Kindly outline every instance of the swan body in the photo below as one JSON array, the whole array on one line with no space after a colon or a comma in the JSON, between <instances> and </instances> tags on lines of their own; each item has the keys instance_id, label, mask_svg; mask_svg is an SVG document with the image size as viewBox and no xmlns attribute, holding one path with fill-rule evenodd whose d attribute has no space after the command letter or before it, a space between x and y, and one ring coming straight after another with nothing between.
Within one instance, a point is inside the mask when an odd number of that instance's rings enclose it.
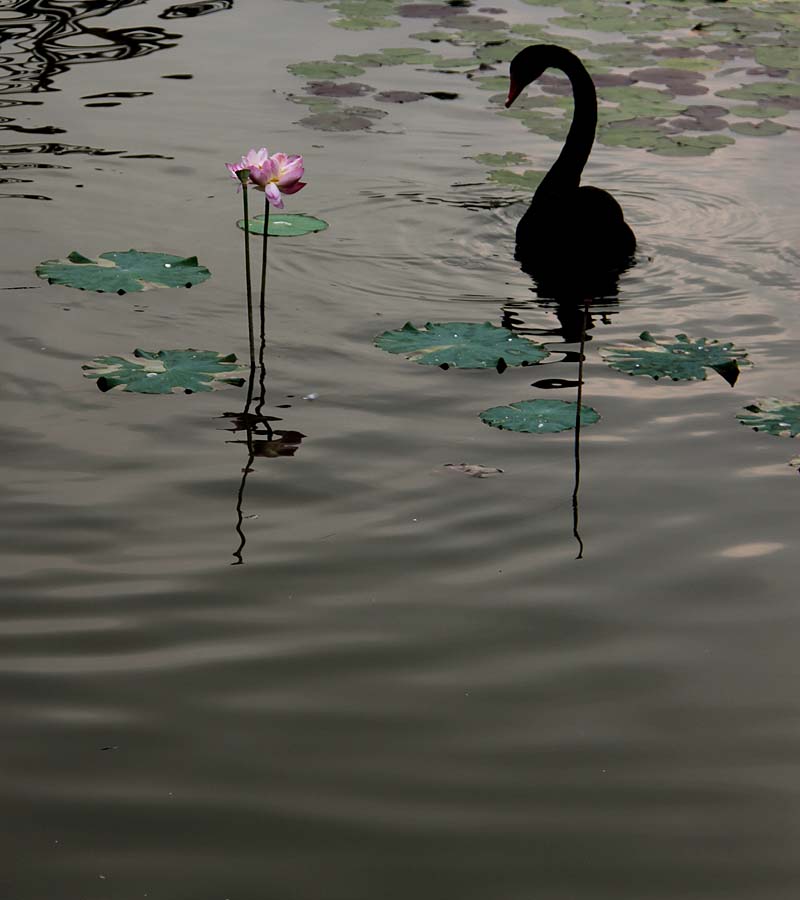
<instances>
[{"instance_id":1,"label":"swan body","mask_svg":"<svg viewBox=\"0 0 800 900\"><path fill-rule=\"evenodd\" d=\"M594 141L597 122L597 102L595 88L591 77L579 59L567 49L554 45L533 45L522 50L511 62L509 91L506 107L511 105L524 88L549 68L557 68L566 74L571 83L574 101L573 119L561 153L538 187L516 230L516 256L525 270L535 275L559 276L571 279L578 275L620 272L630 264L636 245L635 235L626 222L620 205L608 192L591 186L581 186L580 180Z\"/></svg>"}]
</instances>

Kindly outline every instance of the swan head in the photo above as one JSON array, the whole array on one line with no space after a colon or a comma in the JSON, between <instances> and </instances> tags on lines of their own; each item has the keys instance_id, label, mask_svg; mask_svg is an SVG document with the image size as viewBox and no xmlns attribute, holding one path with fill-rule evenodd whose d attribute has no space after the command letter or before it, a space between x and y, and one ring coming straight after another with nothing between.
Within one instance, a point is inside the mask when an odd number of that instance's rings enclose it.
<instances>
[{"instance_id":1,"label":"swan head","mask_svg":"<svg viewBox=\"0 0 800 900\"><path fill-rule=\"evenodd\" d=\"M509 90L505 105L506 109L510 106L526 86L540 77L546 69L553 64L552 60L553 52L562 48L543 44L526 47L516 55L510 63L509 76Z\"/></svg>"}]
</instances>

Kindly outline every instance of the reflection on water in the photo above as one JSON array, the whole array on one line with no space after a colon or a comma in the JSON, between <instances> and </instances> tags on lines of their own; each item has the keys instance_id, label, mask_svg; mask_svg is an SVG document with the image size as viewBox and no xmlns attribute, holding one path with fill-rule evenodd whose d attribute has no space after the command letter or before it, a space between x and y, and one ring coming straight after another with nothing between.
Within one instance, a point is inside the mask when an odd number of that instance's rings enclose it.
<instances>
[{"instance_id":1,"label":"reflection on water","mask_svg":"<svg viewBox=\"0 0 800 900\"><path fill-rule=\"evenodd\" d=\"M182 35L157 26L110 28L96 24L95 20L126 8L144 5L147 0L82 0L65 4L52 0L12 0L3 7L10 15L0 23L0 108L8 109L20 106L40 105L38 101L13 99L9 95L57 91L56 80L74 66L138 58L176 46ZM0 144L0 154L37 153L56 155L78 153L96 156L122 154L123 150L112 150L62 143ZM181 4L166 9L159 17L167 19L193 17L232 8L232 0L212 0L208 2ZM65 133L65 129L50 125L21 126L6 115L0 118L0 131L36 135L52 135ZM88 103L87 107L103 108L119 105L119 100L151 95L147 90L86 95L85 100L106 98L107 102ZM47 200L52 198L38 194L4 194L0 197ZM126 158L171 158L158 154L129 154ZM9 165L0 163L0 169L7 169Z\"/></svg>"},{"instance_id":2,"label":"reflection on water","mask_svg":"<svg viewBox=\"0 0 800 900\"><path fill-rule=\"evenodd\" d=\"M32 93L56 90L55 79L73 66L78 65L139 57L174 46L180 34L170 33L159 27L144 27L112 29L86 24L85 20L108 15L120 9L141 5L146 0L85 0L65 6L53 0L11 0L10 9L17 16L0 24L0 43L4 50L0 71L0 93Z\"/></svg>"}]
</instances>

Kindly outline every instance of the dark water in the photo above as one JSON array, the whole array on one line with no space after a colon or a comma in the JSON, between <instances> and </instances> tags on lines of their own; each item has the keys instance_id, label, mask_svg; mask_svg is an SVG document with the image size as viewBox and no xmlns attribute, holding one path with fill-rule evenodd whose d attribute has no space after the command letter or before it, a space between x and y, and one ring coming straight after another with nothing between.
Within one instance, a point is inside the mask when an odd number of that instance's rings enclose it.
<instances>
[{"instance_id":1,"label":"dark water","mask_svg":"<svg viewBox=\"0 0 800 900\"><path fill-rule=\"evenodd\" d=\"M0 896L13 900L248 900L252 898L608 898L790 900L800 893L800 730L797 580L798 477L787 464L793 444L740 427L734 413L760 396L797 398L799 340L796 137L743 139L710 157L672 160L626 149L595 148L589 179L615 191L640 239L639 263L621 278L619 298L593 306L583 399L601 412L601 422L581 434L580 559L573 531L573 433L538 438L487 429L476 417L482 408L538 395L533 380L575 378L574 343L552 334L547 368L484 372L430 369L376 351L372 336L406 321L500 320L504 311L536 333L559 328L553 303L538 299L512 259L513 226L525 208L524 194L498 193L469 155L520 149L545 167L558 146L486 111L486 98L457 75L431 76L408 65L369 73L376 89L459 91L459 100L394 105L372 133L323 133L299 127L290 62L405 43L406 25L391 34L334 30L318 4L219 3L210 16L165 13L167 4L4 4L20 36L6 39L15 65L5 70L7 133L3 135L2 429L3 559L0 684L3 821ZM260 145L305 154L309 187L287 205L331 221L327 233L270 244L268 411L305 437L293 458L256 459L237 503L247 451L221 414L242 407L241 391L157 397L98 391L79 366L96 355L189 345L246 355L237 197L222 164ZM215 277L191 290L118 297L47 286L32 273L42 259L132 247L198 255ZM733 390L720 378L677 384L627 378L604 365L596 348L645 331L733 339L754 361ZM459 461L498 466L504 474L476 480L442 469ZM512 5L521 21L535 8Z\"/></svg>"}]
</instances>

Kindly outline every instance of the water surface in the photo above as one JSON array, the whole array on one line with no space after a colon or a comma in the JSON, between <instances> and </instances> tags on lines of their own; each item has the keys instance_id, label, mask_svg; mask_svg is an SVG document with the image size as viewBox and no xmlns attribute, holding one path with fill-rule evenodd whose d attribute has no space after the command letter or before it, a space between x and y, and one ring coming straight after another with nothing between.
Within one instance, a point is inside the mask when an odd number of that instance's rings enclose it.
<instances>
[{"instance_id":1,"label":"water surface","mask_svg":"<svg viewBox=\"0 0 800 900\"><path fill-rule=\"evenodd\" d=\"M787 900L798 895L798 753L797 475L787 464L793 444L739 426L735 412L760 396L797 398L798 310L796 137L744 138L708 157L671 159L624 148L595 147L586 179L615 192L640 240L639 262L620 279L619 296L593 305L583 397L603 418L581 434L580 559L573 531L573 433L541 438L490 430L476 416L483 408L540 395L574 399L574 390L542 392L532 381L576 378L574 334L559 334L558 312L513 262L513 230L527 197L490 184L472 155L519 150L546 169L559 145L494 114L463 73L435 74L410 65L370 70L365 78L375 90L451 91L459 97L393 104L369 132L323 132L297 124L307 111L287 98L302 85L285 67L298 61L409 45L419 19L384 32L330 28L331 12L319 4L248 1L206 15L161 17L167 3L78 5L51 43L8 39L19 66L4 81L6 129L3 139L2 399L3 587L0 670L5 835L0 853L0 894L10 900L41 900L433 897ZM294 457L255 460L236 513L247 447L220 416L243 405L242 391L156 397L98 391L79 366L96 355L190 346L246 355L238 198L222 164L261 144L305 155L309 186L286 204L329 220L326 233L270 244L267 409L305 437ZM375 350L372 336L410 321L500 321L505 311L552 348L546 367L490 372L429 369ZM49 286L32 273L41 260L131 247L197 255L215 277L192 289L110 297ZM627 378L604 365L596 349L644 332L726 338L748 349L753 363L733 389L721 379L675 384ZM8 4L9 22L53 25L37 4ZM459 461L500 467L503 475L475 480L443 469ZM513 22L542 21L539 8L505 3Z\"/></svg>"}]
</instances>

